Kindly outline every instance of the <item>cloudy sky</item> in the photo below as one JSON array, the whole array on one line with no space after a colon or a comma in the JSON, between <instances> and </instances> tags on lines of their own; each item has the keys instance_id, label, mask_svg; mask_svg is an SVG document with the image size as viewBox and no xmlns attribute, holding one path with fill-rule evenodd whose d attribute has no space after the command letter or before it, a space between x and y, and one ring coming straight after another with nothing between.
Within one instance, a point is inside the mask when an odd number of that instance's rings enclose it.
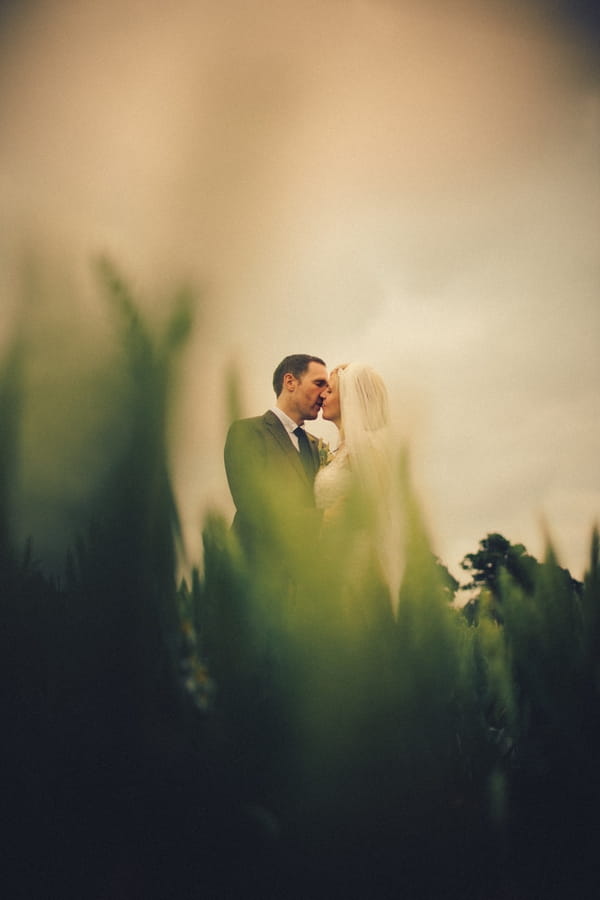
<instances>
[{"instance_id":1,"label":"cloudy sky","mask_svg":"<svg viewBox=\"0 0 600 900\"><path fill-rule=\"evenodd\" d=\"M169 286L187 278L199 286L201 302L197 326L183 363L173 448L177 491L192 556L197 550L202 514L209 504L231 513L221 456L227 421L223 381L232 364L240 374L245 413L260 413L271 404L270 374L281 357L290 352L313 352L333 364L359 358L379 368L390 388L400 441L406 441L435 548L452 571L489 531L499 531L541 557L548 529L564 565L582 577L593 523L600 518L600 169L600 82L597 56L598 18L586 3L403 0L211 0L125 0L37 2L2 4L0 40L0 154L2 293L0 328L7 335L18 303L18 262L25 246L43 247L46 257L65 265L81 285L79 318L96 315L88 295L90 259L105 251L131 276L152 312ZM334 440L324 422L311 429Z\"/></svg>"}]
</instances>

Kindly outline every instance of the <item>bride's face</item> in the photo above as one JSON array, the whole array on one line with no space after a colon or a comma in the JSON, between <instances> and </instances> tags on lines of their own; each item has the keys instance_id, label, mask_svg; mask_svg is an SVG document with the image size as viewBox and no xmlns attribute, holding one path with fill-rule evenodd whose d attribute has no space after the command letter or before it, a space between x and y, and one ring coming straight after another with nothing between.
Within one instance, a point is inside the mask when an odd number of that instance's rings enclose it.
<instances>
[{"instance_id":1,"label":"bride's face","mask_svg":"<svg viewBox=\"0 0 600 900\"><path fill-rule=\"evenodd\" d=\"M325 420L331 421L339 427L341 426L341 413L339 393L339 383L337 373L333 372L330 377L329 384L321 394L322 402L322 415Z\"/></svg>"}]
</instances>

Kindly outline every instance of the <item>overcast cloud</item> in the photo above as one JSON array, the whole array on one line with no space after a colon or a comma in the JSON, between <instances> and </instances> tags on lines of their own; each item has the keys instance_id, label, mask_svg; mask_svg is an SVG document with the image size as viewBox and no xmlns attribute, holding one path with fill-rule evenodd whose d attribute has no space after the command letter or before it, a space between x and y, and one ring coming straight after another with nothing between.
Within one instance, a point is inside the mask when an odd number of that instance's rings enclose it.
<instances>
[{"instance_id":1,"label":"overcast cloud","mask_svg":"<svg viewBox=\"0 0 600 900\"><path fill-rule=\"evenodd\" d=\"M390 386L400 436L408 442L435 549L457 575L459 560L492 530L542 555L546 522L564 565L582 577L593 524L600 516L600 272L600 90L590 46L590 24L540 15L543 4L372 2L145 2L108 0L86 5L64 2L30 3L28 15L4 14L0 69L2 232L5 302L0 325L7 323L15 286L13 272L24 241L35 241L84 275L91 256L107 250L148 294L186 276L202 285L204 305L185 363L174 453L177 489L192 556L198 552L200 523L207 504L231 513L221 456L227 422L222 378L233 361L240 372L246 413L261 413L272 401L270 385L274 365L288 352L315 352L332 365L359 357L379 368ZM325 423L316 422L312 431L333 438Z\"/></svg>"}]
</instances>

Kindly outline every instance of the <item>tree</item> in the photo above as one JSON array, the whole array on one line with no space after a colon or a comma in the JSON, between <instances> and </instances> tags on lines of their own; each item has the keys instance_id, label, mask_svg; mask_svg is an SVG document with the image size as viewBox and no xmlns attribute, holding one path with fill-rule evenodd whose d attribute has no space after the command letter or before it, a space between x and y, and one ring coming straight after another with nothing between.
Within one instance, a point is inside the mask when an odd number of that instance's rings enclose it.
<instances>
[{"instance_id":1,"label":"tree","mask_svg":"<svg viewBox=\"0 0 600 900\"><path fill-rule=\"evenodd\" d=\"M533 595L540 572L550 565L561 572L565 585L573 594L581 596L583 587L582 583L573 578L568 570L559 568L552 553L548 562L540 563L532 556L528 554L524 545L511 543L499 533L491 533L479 542L479 551L464 556L460 567L471 574L471 581L460 589L478 591L463 607L463 612L471 624L478 622L481 609L481 597L483 591L487 591L489 599L488 606L488 613L496 622L503 623L501 579L501 572L507 573L518 587L528 595Z\"/></svg>"},{"instance_id":2,"label":"tree","mask_svg":"<svg viewBox=\"0 0 600 900\"><path fill-rule=\"evenodd\" d=\"M521 589L529 594L533 592L537 573L540 565L536 559L528 554L523 544L512 544L505 537L498 533L491 533L479 542L479 550L464 557L460 566L471 575L471 581L462 587L463 590L479 589L477 594L468 601L463 608L464 613L471 623L476 622L479 617L482 590L488 590L490 598L489 611L492 618L501 623L503 619L501 606L502 602L500 587L501 571L507 572Z\"/></svg>"},{"instance_id":3,"label":"tree","mask_svg":"<svg viewBox=\"0 0 600 900\"><path fill-rule=\"evenodd\" d=\"M520 544L512 544L499 533L492 533L480 541L479 550L475 553L467 554L461 563L462 568L471 573L472 580L465 588L480 588L485 587L493 593L498 594L498 580L501 569L505 569L522 588L529 593L533 589L536 571L539 564L536 559L528 554L524 545Z\"/></svg>"}]
</instances>

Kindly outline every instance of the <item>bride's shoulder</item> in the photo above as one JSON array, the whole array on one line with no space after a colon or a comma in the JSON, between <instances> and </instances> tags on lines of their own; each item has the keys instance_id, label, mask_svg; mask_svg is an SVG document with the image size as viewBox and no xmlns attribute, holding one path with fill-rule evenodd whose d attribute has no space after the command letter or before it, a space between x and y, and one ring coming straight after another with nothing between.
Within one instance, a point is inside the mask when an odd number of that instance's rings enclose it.
<instances>
[{"instance_id":1,"label":"bride's shoulder","mask_svg":"<svg viewBox=\"0 0 600 900\"><path fill-rule=\"evenodd\" d=\"M344 462L344 464L348 464L348 452L347 448L345 444L340 444L335 450L331 451L332 455L332 461Z\"/></svg>"},{"instance_id":2,"label":"bride's shoulder","mask_svg":"<svg viewBox=\"0 0 600 900\"><path fill-rule=\"evenodd\" d=\"M331 453L330 461L321 467L315 480L315 496L317 508L325 509L346 498L351 488L351 474L348 464L347 454L345 448L340 448L339 450Z\"/></svg>"},{"instance_id":3,"label":"bride's shoulder","mask_svg":"<svg viewBox=\"0 0 600 900\"><path fill-rule=\"evenodd\" d=\"M333 451L327 450L327 458L323 460L317 475L323 479L328 480L334 480L340 478L345 478L350 467L348 455L345 448L340 448Z\"/></svg>"}]
</instances>

